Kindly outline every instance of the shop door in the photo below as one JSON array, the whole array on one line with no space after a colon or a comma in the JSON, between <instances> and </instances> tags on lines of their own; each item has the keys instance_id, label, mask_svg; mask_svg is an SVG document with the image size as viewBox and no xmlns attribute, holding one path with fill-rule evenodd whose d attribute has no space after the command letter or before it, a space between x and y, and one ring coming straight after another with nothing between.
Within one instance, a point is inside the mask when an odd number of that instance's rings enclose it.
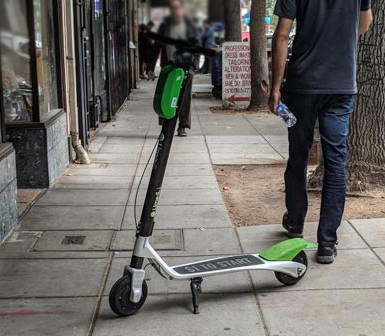
<instances>
[{"instance_id":1,"label":"shop door","mask_svg":"<svg viewBox=\"0 0 385 336\"><path fill-rule=\"evenodd\" d=\"M99 119L99 113L94 97L94 82L93 65L94 61L93 42L93 30L92 32L93 24L93 5L92 0L83 0L84 11L83 32L84 32L83 39L83 57L85 70L86 84L85 82L87 104L89 120L89 127L94 130L98 127Z\"/></svg>"},{"instance_id":2,"label":"shop door","mask_svg":"<svg viewBox=\"0 0 385 336\"><path fill-rule=\"evenodd\" d=\"M128 52L128 35L126 17L127 10L126 5L126 1L122 0L106 0L107 16L107 42L107 47L109 70L109 91L112 116L115 115L127 97L129 92L129 77L126 75L129 73Z\"/></svg>"},{"instance_id":3,"label":"shop door","mask_svg":"<svg viewBox=\"0 0 385 336\"><path fill-rule=\"evenodd\" d=\"M95 127L98 127L100 121L109 121L109 107L107 91L107 71L106 44L104 3L103 0L93 0L92 17L92 38L93 60L93 81L94 103L93 107L94 111L94 121Z\"/></svg>"},{"instance_id":4,"label":"shop door","mask_svg":"<svg viewBox=\"0 0 385 336\"><path fill-rule=\"evenodd\" d=\"M89 1L74 1L75 46L76 52L77 89L78 107L79 111L78 115L79 121L79 136L84 146L87 147L89 142L91 123L91 119L89 107L89 101L92 96L92 72L90 35L89 24L87 24L87 16L86 9L89 8Z\"/></svg>"}]
</instances>

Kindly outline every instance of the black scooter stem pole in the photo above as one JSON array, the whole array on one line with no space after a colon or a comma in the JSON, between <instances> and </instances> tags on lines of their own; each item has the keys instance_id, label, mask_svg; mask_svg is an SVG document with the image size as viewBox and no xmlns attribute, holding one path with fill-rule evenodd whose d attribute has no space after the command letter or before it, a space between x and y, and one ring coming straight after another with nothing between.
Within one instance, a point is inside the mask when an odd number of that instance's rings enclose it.
<instances>
[{"instance_id":1,"label":"black scooter stem pole","mask_svg":"<svg viewBox=\"0 0 385 336\"><path fill-rule=\"evenodd\" d=\"M170 120L163 120L162 131L159 140L158 149L155 157L154 164L145 200L139 226L139 235L143 237L149 237L152 235L154 224L154 220L160 195L168 160L172 145L174 135L178 118L176 117Z\"/></svg>"},{"instance_id":2,"label":"black scooter stem pole","mask_svg":"<svg viewBox=\"0 0 385 336\"><path fill-rule=\"evenodd\" d=\"M147 191L137 235L143 237L150 237L152 234L154 226L154 220L156 215L158 203L164 178L170 153L178 119L179 112L178 110L176 117L170 120L163 120L163 124L161 134L159 138L159 143L153 166L149 184ZM183 99L186 93L186 87L191 79L191 77L188 70L186 72L186 77L179 100L178 106L182 106ZM143 258L133 256L131 262L131 267L139 269L143 264Z\"/></svg>"}]
</instances>

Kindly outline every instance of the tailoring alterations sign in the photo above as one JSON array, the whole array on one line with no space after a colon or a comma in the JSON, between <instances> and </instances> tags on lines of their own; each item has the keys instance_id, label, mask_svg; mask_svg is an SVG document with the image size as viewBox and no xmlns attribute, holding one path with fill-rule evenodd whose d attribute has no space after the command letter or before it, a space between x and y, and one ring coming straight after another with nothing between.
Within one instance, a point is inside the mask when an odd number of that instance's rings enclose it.
<instances>
[{"instance_id":1,"label":"tailoring alterations sign","mask_svg":"<svg viewBox=\"0 0 385 336\"><path fill-rule=\"evenodd\" d=\"M249 42L227 42L223 44L223 104L227 107L233 107L239 109L244 109L249 106L251 94L251 79L250 56L250 47Z\"/></svg>"}]
</instances>

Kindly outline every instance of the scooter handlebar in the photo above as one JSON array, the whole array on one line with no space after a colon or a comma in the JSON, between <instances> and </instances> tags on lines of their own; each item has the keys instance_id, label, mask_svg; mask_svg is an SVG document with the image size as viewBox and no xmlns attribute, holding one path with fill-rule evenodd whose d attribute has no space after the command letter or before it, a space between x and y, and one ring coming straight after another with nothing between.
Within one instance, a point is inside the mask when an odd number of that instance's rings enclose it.
<instances>
[{"instance_id":1,"label":"scooter handlebar","mask_svg":"<svg viewBox=\"0 0 385 336\"><path fill-rule=\"evenodd\" d=\"M193 54L198 54L213 58L217 57L218 54L216 50L201 47L197 45L196 41L190 41L179 39L175 39L164 36L156 33L149 32L146 34L147 38L151 39L163 44L174 45L178 50L192 53Z\"/></svg>"}]
</instances>

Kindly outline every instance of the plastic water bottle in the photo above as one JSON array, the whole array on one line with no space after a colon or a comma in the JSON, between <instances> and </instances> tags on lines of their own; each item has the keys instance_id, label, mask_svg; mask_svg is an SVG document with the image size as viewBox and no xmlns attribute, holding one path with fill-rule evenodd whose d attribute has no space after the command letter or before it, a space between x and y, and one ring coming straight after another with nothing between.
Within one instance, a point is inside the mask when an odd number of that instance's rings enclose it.
<instances>
[{"instance_id":1,"label":"plastic water bottle","mask_svg":"<svg viewBox=\"0 0 385 336\"><path fill-rule=\"evenodd\" d=\"M282 119L287 126L289 128L295 126L296 122L297 124L297 119L294 115L288 108L285 104L280 104L277 108L277 112L278 116Z\"/></svg>"}]
</instances>

